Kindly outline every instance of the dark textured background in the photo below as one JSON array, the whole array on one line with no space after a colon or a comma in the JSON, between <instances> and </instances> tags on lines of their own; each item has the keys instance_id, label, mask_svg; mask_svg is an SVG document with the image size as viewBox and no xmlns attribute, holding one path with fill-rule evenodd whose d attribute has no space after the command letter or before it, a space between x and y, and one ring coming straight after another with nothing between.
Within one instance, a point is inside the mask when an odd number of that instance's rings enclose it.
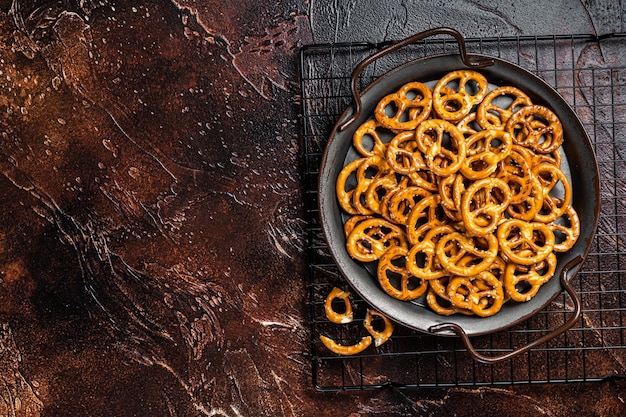
<instances>
[{"instance_id":1,"label":"dark textured background","mask_svg":"<svg viewBox=\"0 0 626 417\"><path fill-rule=\"evenodd\" d=\"M624 382L614 381L593 384L324 394L315 392L311 385L308 326L301 145L299 141L297 55L300 46L316 42L397 39L433 26L452 25L468 36L570 33L606 33L624 30L624 9L617 2L560 0L548 2L455 1L441 2L376 1L137 1L48 1L0 0L0 211L3 220L0 226L0 415L15 416L240 416L494 415L607 416L626 414Z\"/></svg>"}]
</instances>

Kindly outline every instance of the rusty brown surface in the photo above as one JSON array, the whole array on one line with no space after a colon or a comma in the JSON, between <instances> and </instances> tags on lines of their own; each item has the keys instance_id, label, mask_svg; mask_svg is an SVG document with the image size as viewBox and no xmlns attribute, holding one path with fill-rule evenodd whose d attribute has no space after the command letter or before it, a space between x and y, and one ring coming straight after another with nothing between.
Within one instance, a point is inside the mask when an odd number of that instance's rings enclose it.
<instances>
[{"instance_id":1,"label":"rusty brown surface","mask_svg":"<svg viewBox=\"0 0 626 417\"><path fill-rule=\"evenodd\" d=\"M299 46L325 38L322 27L315 36L315 20L325 9L325 2L215 1L160 1L156 2L62 1L30 2L0 1L0 214L0 415L15 416L202 416L323 416L484 415L604 416L626 414L624 382L610 381L594 384L413 391L394 390L325 394L312 388L307 317L305 233L296 56Z\"/></svg>"}]
</instances>

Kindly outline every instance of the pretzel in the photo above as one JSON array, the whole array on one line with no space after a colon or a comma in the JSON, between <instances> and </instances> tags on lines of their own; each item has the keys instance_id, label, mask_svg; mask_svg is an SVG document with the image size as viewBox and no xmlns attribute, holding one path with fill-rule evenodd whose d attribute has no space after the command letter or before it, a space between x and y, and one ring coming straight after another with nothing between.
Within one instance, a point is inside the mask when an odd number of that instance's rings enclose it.
<instances>
[{"instance_id":1,"label":"pretzel","mask_svg":"<svg viewBox=\"0 0 626 417\"><path fill-rule=\"evenodd\" d=\"M382 254L379 260L377 270L377 277L382 289L388 294L397 299L405 301L409 301L420 297L427 289L427 284L425 280L412 274L406 267L408 250L404 247L396 246L390 248ZM394 285L391 281L392 276L399 282Z\"/></svg>"},{"instance_id":2,"label":"pretzel","mask_svg":"<svg viewBox=\"0 0 626 417\"><path fill-rule=\"evenodd\" d=\"M421 226L427 224L442 224L443 222L440 216L440 205L441 197L437 194L433 194L422 199L413 207L406 223L406 231L408 239L413 245L419 241Z\"/></svg>"},{"instance_id":3,"label":"pretzel","mask_svg":"<svg viewBox=\"0 0 626 417\"><path fill-rule=\"evenodd\" d=\"M533 105L531 99L522 91L517 88L510 86L501 86L489 92L483 99L478 107L476 121L484 129L504 129L505 126L511 115L521 107ZM513 98L506 107L495 104L494 101L498 99L502 100L502 96L508 96Z\"/></svg>"},{"instance_id":4,"label":"pretzel","mask_svg":"<svg viewBox=\"0 0 626 417\"><path fill-rule=\"evenodd\" d=\"M374 218L373 216L361 215L352 215L344 224L344 234L346 238L348 237L356 225L361 222L365 220Z\"/></svg>"},{"instance_id":5,"label":"pretzel","mask_svg":"<svg viewBox=\"0 0 626 417\"><path fill-rule=\"evenodd\" d=\"M349 178L355 176L359 166L360 166L364 159L357 159L348 164L340 171L336 183L336 193L339 204L342 209L349 214L359 214L359 213L352 203L356 185L352 187L348 187Z\"/></svg>"},{"instance_id":6,"label":"pretzel","mask_svg":"<svg viewBox=\"0 0 626 417\"><path fill-rule=\"evenodd\" d=\"M405 233L400 227L383 219L377 218L370 218L358 223L352 230L347 239L347 249L349 254L355 259L362 262L369 262L378 260L388 247L395 246L401 246L406 248L408 246Z\"/></svg>"},{"instance_id":7,"label":"pretzel","mask_svg":"<svg viewBox=\"0 0 626 417\"><path fill-rule=\"evenodd\" d=\"M395 93L386 96L378 102L374 112L376 120L383 126L390 129L399 130L412 130L430 115L432 104L432 94L428 86L419 82L411 82L404 85ZM393 114L392 116L387 116L387 109L390 109ZM409 99L410 94L415 96Z\"/></svg>"},{"instance_id":8,"label":"pretzel","mask_svg":"<svg viewBox=\"0 0 626 417\"><path fill-rule=\"evenodd\" d=\"M372 180L369 184L365 194L366 207L374 213L382 214L382 210L381 206L385 200L384 197L389 193L398 187L397 177L392 172L391 174Z\"/></svg>"},{"instance_id":9,"label":"pretzel","mask_svg":"<svg viewBox=\"0 0 626 417\"><path fill-rule=\"evenodd\" d=\"M498 163L510 155L512 147L512 138L506 131L492 129L478 132L474 134L467 139L466 149L466 156L460 168L461 173L467 178L474 180L485 178L494 173L498 167Z\"/></svg>"},{"instance_id":10,"label":"pretzel","mask_svg":"<svg viewBox=\"0 0 626 417\"><path fill-rule=\"evenodd\" d=\"M493 232L499 223L503 213L509 205L511 194L509 186L503 181L497 178L484 178L473 183L464 193L461 201L461 205L459 209L466 229L469 233L482 236Z\"/></svg>"},{"instance_id":11,"label":"pretzel","mask_svg":"<svg viewBox=\"0 0 626 417\"><path fill-rule=\"evenodd\" d=\"M432 226L420 241L411 247L406 258L406 268L411 275L426 280L431 280L443 277L449 275L448 271L440 266L436 255L436 245L441 235L455 232L454 229L448 225Z\"/></svg>"},{"instance_id":12,"label":"pretzel","mask_svg":"<svg viewBox=\"0 0 626 417\"><path fill-rule=\"evenodd\" d=\"M469 70L459 70L448 73L438 81L432 93L433 109L440 118L450 121L457 121L469 114L473 106L481 101L484 97L488 90L488 84L487 80L484 76L477 72ZM456 85L455 89L450 86Z\"/></svg>"},{"instance_id":13,"label":"pretzel","mask_svg":"<svg viewBox=\"0 0 626 417\"><path fill-rule=\"evenodd\" d=\"M361 155L365 157L376 155L382 156L384 157L387 146L383 138L388 131L387 129L382 126L374 119L370 119L360 125L353 135L353 146L359 153Z\"/></svg>"},{"instance_id":14,"label":"pretzel","mask_svg":"<svg viewBox=\"0 0 626 417\"><path fill-rule=\"evenodd\" d=\"M444 268L452 274L463 276L472 276L488 269L495 259L498 253L498 240L494 235L490 234L481 237L473 236L468 236L459 232L454 232L442 236L436 245L436 254L439 261ZM467 257L464 263L458 262L466 256L471 256L471 262L467 262Z\"/></svg>"},{"instance_id":15,"label":"pretzel","mask_svg":"<svg viewBox=\"0 0 626 417\"><path fill-rule=\"evenodd\" d=\"M569 205L564 215L560 218L552 222L548 223L548 227L551 229L555 236L554 252L565 252L571 249L576 242L580 234L580 221L576 212L572 206ZM562 218L563 220L559 222Z\"/></svg>"},{"instance_id":16,"label":"pretzel","mask_svg":"<svg viewBox=\"0 0 626 417\"><path fill-rule=\"evenodd\" d=\"M529 189L528 194L524 193L517 194L517 201L515 203L511 202L506 211L510 217L526 221L533 221L543 206L543 190L539 181L533 174L526 181L521 183L523 188ZM510 180L511 176L504 178Z\"/></svg>"},{"instance_id":17,"label":"pretzel","mask_svg":"<svg viewBox=\"0 0 626 417\"><path fill-rule=\"evenodd\" d=\"M338 324L344 324L352 322L353 318L353 310L349 299L350 293L336 287L334 287L326 298L324 306L326 317L332 322ZM345 310L342 314L335 311L332 304L335 299L343 300Z\"/></svg>"},{"instance_id":18,"label":"pretzel","mask_svg":"<svg viewBox=\"0 0 626 417\"><path fill-rule=\"evenodd\" d=\"M394 330L394 325L387 317L380 313L374 310L368 309L364 320L363 325L369 333L373 338L375 347L378 347L387 342L392 335ZM383 330L379 331L375 329L372 322L375 316L382 319L385 325Z\"/></svg>"},{"instance_id":19,"label":"pretzel","mask_svg":"<svg viewBox=\"0 0 626 417\"><path fill-rule=\"evenodd\" d=\"M507 293L513 301L523 302L528 301L536 295L542 285L548 281L554 274L556 267L556 257L554 253L550 253L547 258L539 263L526 266L513 263L507 264L504 275L503 281Z\"/></svg>"},{"instance_id":20,"label":"pretzel","mask_svg":"<svg viewBox=\"0 0 626 417\"><path fill-rule=\"evenodd\" d=\"M476 275L469 277L454 277L450 279L447 288L447 294L452 304L463 309L469 310L478 316L485 317L493 315L501 309L504 301L504 292L502 284L494 275L487 271L483 271Z\"/></svg>"},{"instance_id":21,"label":"pretzel","mask_svg":"<svg viewBox=\"0 0 626 417\"><path fill-rule=\"evenodd\" d=\"M477 112L471 112L464 117L456 123L457 128L462 132L464 136L468 137L480 131L484 130L477 122ZM486 118L493 124L497 124L501 122L496 115L490 113L486 113Z\"/></svg>"},{"instance_id":22,"label":"pretzel","mask_svg":"<svg viewBox=\"0 0 626 417\"><path fill-rule=\"evenodd\" d=\"M342 355L354 355L359 353L363 351L372 344L372 336L366 336L362 337L360 341L355 344L351 345L343 345L338 343L324 335L319 335L320 339L325 346L330 350L335 353Z\"/></svg>"},{"instance_id":23,"label":"pretzel","mask_svg":"<svg viewBox=\"0 0 626 417\"><path fill-rule=\"evenodd\" d=\"M423 153L423 159L430 170L436 175L441 176L453 175L461 166L465 157L466 145L466 141L462 134L455 125L445 120L437 119L431 119L423 122L418 126L415 132L415 136L419 150ZM450 149L445 145L446 136L449 136L450 145Z\"/></svg>"},{"instance_id":24,"label":"pretzel","mask_svg":"<svg viewBox=\"0 0 626 417\"><path fill-rule=\"evenodd\" d=\"M542 163L533 168L532 172L540 181L542 188L543 199L542 210L535 215L535 220L545 223L551 222L562 216L566 211L571 202L572 190L569 181L563 171L554 165L546 163ZM552 191L556 189L559 183L563 189L563 197L559 198L551 195Z\"/></svg>"},{"instance_id":25,"label":"pretzel","mask_svg":"<svg viewBox=\"0 0 626 417\"><path fill-rule=\"evenodd\" d=\"M404 131L396 135L387 146L386 153L386 159L389 166L397 173L407 175L420 169L427 169L426 165L418 149L415 139L415 133L412 131Z\"/></svg>"},{"instance_id":26,"label":"pretzel","mask_svg":"<svg viewBox=\"0 0 626 417\"><path fill-rule=\"evenodd\" d=\"M393 222L397 224L406 225L409 220L409 216L412 212L416 204L424 198L431 196L431 192L420 187L416 186L408 186L391 195L389 199L386 200L389 216Z\"/></svg>"},{"instance_id":27,"label":"pretzel","mask_svg":"<svg viewBox=\"0 0 626 417\"><path fill-rule=\"evenodd\" d=\"M508 260L521 265L530 265L538 263L544 260L552 253L555 241L554 234L546 224L538 222L527 222L517 219L507 219L497 228L497 239L502 253Z\"/></svg>"},{"instance_id":28,"label":"pretzel","mask_svg":"<svg viewBox=\"0 0 626 417\"><path fill-rule=\"evenodd\" d=\"M556 115L549 109L543 106L537 105L532 105L524 107L511 115L504 129L509 132L514 139L515 143L531 148L537 153L546 154L553 152L560 147L563 141L563 129L560 121Z\"/></svg>"},{"instance_id":29,"label":"pretzel","mask_svg":"<svg viewBox=\"0 0 626 417\"><path fill-rule=\"evenodd\" d=\"M494 176L506 182L511 192L511 198L510 203L513 204L522 202L530 196L533 188L531 172L531 161L518 151L519 145L514 145L511 149L510 153L498 163Z\"/></svg>"}]
</instances>

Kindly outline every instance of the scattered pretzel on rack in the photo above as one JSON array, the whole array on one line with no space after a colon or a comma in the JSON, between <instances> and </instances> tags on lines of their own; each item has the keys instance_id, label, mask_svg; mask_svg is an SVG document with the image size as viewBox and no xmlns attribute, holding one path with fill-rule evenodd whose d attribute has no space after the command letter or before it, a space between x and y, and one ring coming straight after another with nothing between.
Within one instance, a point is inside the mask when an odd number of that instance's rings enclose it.
<instances>
[{"instance_id":1,"label":"scattered pretzel on rack","mask_svg":"<svg viewBox=\"0 0 626 417\"><path fill-rule=\"evenodd\" d=\"M363 320L363 326L370 335L362 336L355 344L342 344L324 335L319 336L320 340L325 347L336 354L343 355L355 355L365 350L374 342L374 346L378 347L387 342L393 334L394 325L385 315L373 310L368 309ZM352 322L354 317L352 305L350 298L351 293L334 286L325 299L324 308L326 318L332 323L345 325ZM336 300L341 300L344 305L344 312L337 312L332 304ZM377 317L384 325L383 329L378 329L377 323L373 322Z\"/></svg>"},{"instance_id":2,"label":"scattered pretzel on rack","mask_svg":"<svg viewBox=\"0 0 626 417\"><path fill-rule=\"evenodd\" d=\"M558 253L571 250L580 234L580 221L572 203L572 190L568 177L562 170L560 149L565 139L561 122L551 109L533 102L521 89L511 86L498 86L490 91L487 79L477 71L463 70L448 73L435 82L432 90L421 82L410 82L380 100L371 118L360 126L353 135L353 146L361 157L347 164L337 178L337 196L340 206L349 217L344 226L347 252L357 261L377 263L377 278L383 292L404 302L423 297L432 310L441 315L461 314L485 317L496 314L505 303L529 301L555 273ZM359 346L369 343L363 339Z\"/></svg>"}]
</instances>

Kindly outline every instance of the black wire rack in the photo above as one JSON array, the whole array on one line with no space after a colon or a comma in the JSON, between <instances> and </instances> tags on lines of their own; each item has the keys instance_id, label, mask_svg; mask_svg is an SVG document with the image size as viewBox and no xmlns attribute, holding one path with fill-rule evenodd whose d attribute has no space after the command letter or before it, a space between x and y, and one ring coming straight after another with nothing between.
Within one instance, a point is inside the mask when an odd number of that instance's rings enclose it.
<instances>
[{"instance_id":1,"label":"black wire rack","mask_svg":"<svg viewBox=\"0 0 626 417\"><path fill-rule=\"evenodd\" d=\"M536 74L555 88L579 115L593 143L601 176L601 212L598 230L591 250L580 272L574 279L574 286L582 301L583 312L579 321L567 332L528 352L498 364L482 364L471 358L461 341L453 337L441 337L420 333L398 325L389 341L378 348L372 346L355 356L339 356L329 351L320 343L319 335L327 335L343 341L360 333L367 305L352 293L356 321L346 325L333 324L326 319L323 306L325 298L333 287L349 289L331 257L322 233L317 204L317 183L322 154L333 125L352 100L349 85L351 72L355 65L385 44L321 44L305 46L300 51L302 118L302 136L305 153L305 185L308 222L311 355L314 386L320 390L358 390L379 388L390 385L404 387L443 387L597 381L607 378L626 375L626 60L619 51L626 47L626 34L619 33L601 37L591 35L512 37L466 39L467 51L498 57L514 63ZM473 338L474 346L481 352L496 354L506 352L540 337L566 321L572 306L565 294L561 294L550 306L530 319L505 331ZM369 66L359 77L360 89L388 70L407 60L442 53L458 53L458 45L453 41L435 38L419 42Z\"/></svg>"}]
</instances>

